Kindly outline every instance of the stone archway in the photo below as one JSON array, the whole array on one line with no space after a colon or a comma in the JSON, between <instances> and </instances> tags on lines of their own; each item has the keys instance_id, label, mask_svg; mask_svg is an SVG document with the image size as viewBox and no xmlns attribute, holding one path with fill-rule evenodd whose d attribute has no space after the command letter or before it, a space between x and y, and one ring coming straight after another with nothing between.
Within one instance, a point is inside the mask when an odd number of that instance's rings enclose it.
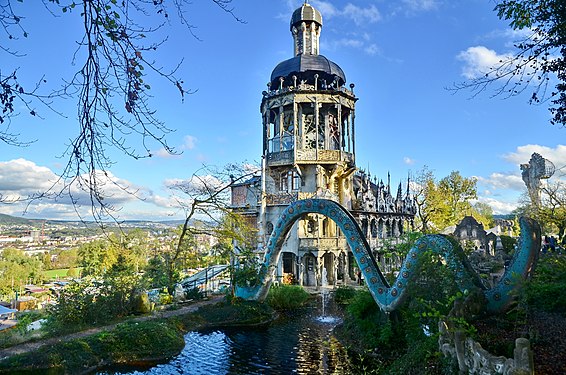
<instances>
[{"instance_id":1,"label":"stone archway","mask_svg":"<svg viewBox=\"0 0 566 375\"><path fill-rule=\"evenodd\" d=\"M265 275L262 284L253 288L236 286L236 296L246 299L264 300L267 295L279 257L282 243L294 223L301 218L310 213L322 214L335 222L345 236L348 244L372 296L381 309L385 311L394 311L404 300L407 286L419 271L419 257L425 251L430 250L444 257L448 266L455 270L458 284L462 290L477 288L480 283L466 275L477 275L464 260L463 251L459 246L455 246L443 235L429 235L421 237L410 250L402 265L398 278L391 286L384 277L378 266L362 231L350 213L338 203L324 199L309 199L294 202L282 213L269 239L264 259ZM502 311L513 301L511 290L517 287L512 281L514 275L528 276L537 259L540 248L540 228L535 221L521 217L521 245L499 284L484 293L488 301L488 311Z\"/></svg>"}]
</instances>

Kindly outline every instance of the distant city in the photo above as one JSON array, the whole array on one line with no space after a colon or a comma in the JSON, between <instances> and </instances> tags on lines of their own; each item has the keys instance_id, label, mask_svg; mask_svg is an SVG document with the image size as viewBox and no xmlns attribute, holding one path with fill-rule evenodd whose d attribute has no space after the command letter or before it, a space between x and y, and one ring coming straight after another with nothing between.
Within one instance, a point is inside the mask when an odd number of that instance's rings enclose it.
<instances>
[{"instance_id":1,"label":"distant city","mask_svg":"<svg viewBox=\"0 0 566 375\"><path fill-rule=\"evenodd\" d=\"M182 221L165 221L161 222L141 221L128 221L117 223L111 223L103 230L99 224L95 222L68 221L56 220L29 219L0 214L0 251L6 247L16 248L31 256L37 254L49 252L55 249L68 249L97 239L104 238L108 233L121 231L126 232L136 229L142 229L148 231L150 236L160 236L182 224Z\"/></svg>"}]
</instances>

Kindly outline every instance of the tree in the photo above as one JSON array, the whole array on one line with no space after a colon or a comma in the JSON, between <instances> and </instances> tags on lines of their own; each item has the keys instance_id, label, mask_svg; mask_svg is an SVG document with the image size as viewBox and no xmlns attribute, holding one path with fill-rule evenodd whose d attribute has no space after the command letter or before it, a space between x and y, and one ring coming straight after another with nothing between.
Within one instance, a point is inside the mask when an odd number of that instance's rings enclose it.
<instances>
[{"instance_id":1,"label":"tree","mask_svg":"<svg viewBox=\"0 0 566 375\"><path fill-rule=\"evenodd\" d=\"M417 208L417 213L418 221L420 224L420 230L424 233L430 233L433 217L437 217L445 210L440 203L441 201L435 177L432 171L425 165L417 174L414 179L415 183L413 187L413 192Z\"/></svg>"},{"instance_id":2,"label":"tree","mask_svg":"<svg viewBox=\"0 0 566 375\"><path fill-rule=\"evenodd\" d=\"M8 247L3 249L2 253L0 255L0 295L7 296L11 296L15 290L30 282L35 283L40 281L43 279L42 268L43 265L41 261L34 257L30 257L24 254L23 251L13 248Z\"/></svg>"},{"instance_id":3,"label":"tree","mask_svg":"<svg viewBox=\"0 0 566 375\"><path fill-rule=\"evenodd\" d=\"M193 253L193 257L197 254L195 249L198 236L211 236L232 250L231 243L235 240L243 244L249 244L254 232L251 226L239 215L230 209L231 187L235 184L245 181L257 172L257 168L246 165L230 164L221 169L210 166L206 166L192 175L190 179L176 183L172 188L182 195L177 197L179 208L185 212L185 221L179 229L178 240L167 249L157 254L163 260L154 264L162 264L165 268L168 292L172 293L180 273L180 267L186 257ZM199 220L199 226L195 225L195 220Z\"/></svg>"},{"instance_id":4,"label":"tree","mask_svg":"<svg viewBox=\"0 0 566 375\"><path fill-rule=\"evenodd\" d=\"M471 213L471 207L470 200L477 198L477 192L476 185L477 181L474 177L470 178L465 178L457 171L452 171L449 176L445 177L439 181L438 188L441 198L442 196L447 207L447 216L442 219L447 221L444 222L439 219L437 223L444 226L453 225L463 218L467 214Z\"/></svg>"},{"instance_id":5,"label":"tree","mask_svg":"<svg viewBox=\"0 0 566 375\"><path fill-rule=\"evenodd\" d=\"M473 211L470 200L477 198L476 182L475 178L463 178L458 171L454 171L448 176L443 178L437 182L433 173L425 166L422 170L417 173L413 190L417 206L417 214L420 225L420 230L424 233L429 233L443 229L448 226L457 224L466 214L471 214Z\"/></svg>"},{"instance_id":6,"label":"tree","mask_svg":"<svg viewBox=\"0 0 566 375\"><path fill-rule=\"evenodd\" d=\"M149 254L149 246L147 233L140 229L136 229L127 233L111 234L105 239L96 240L81 245L78 250L78 265L83 268L82 274L86 276L90 275L94 276L98 276L103 274L119 261L125 261L133 266L135 272L137 272L146 265Z\"/></svg>"},{"instance_id":7,"label":"tree","mask_svg":"<svg viewBox=\"0 0 566 375\"><path fill-rule=\"evenodd\" d=\"M559 238L563 238L566 233L566 185L561 179L550 179L547 184L542 186L541 193L541 202L540 206L533 205L527 193L523 194L520 200L521 204L513 213L517 216L528 216L538 221L542 228L543 233L557 233Z\"/></svg>"},{"instance_id":8,"label":"tree","mask_svg":"<svg viewBox=\"0 0 566 375\"><path fill-rule=\"evenodd\" d=\"M41 256L41 260L43 264L43 268L47 270L53 269L52 266L51 254L47 251L46 252L40 255Z\"/></svg>"},{"instance_id":9,"label":"tree","mask_svg":"<svg viewBox=\"0 0 566 375\"><path fill-rule=\"evenodd\" d=\"M82 274L85 276L98 276L102 274L116 262L117 252L115 248L106 240L96 240L91 242L83 244L78 248L79 265L82 269Z\"/></svg>"},{"instance_id":10,"label":"tree","mask_svg":"<svg viewBox=\"0 0 566 375\"><path fill-rule=\"evenodd\" d=\"M494 92L494 96L503 96L508 97L520 94L530 89L530 104L536 104L550 102L549 107L552 117L550 121L553 124L566 125L566 0L498 0L495 9L499 18L510 21L510 26L515 30L524 30L528 31L528 36L515 44L516 51L514 55L502 58L499 63L483 75L466 82L455 85L455 90L466 89L471 89L475 95L484 91L492 85L498 85Z\"/></svg>"},{"instance_id":11,"label":"tree","mask_svg":"<svg viewBox=\"0 0 566 375\"><path fill-rule=\"evenodd\" d=\"M115 149L135 159L151 157L150 146L155 142L171 153L175 152L167 143L166 137L172 130L157 118L150 99L151 83L159 79L169 82L182 98L191 91L185 88L183 80L176 75L177 66L167 70L158 59L158 49L166 41L159 38L159 31L175 18L194 36L194 27L186 16L190 0L82 0L42 0L42 4L53 14L79 18L84 28L71 64L79 68L72 77L64 77L63 87L53 92L40 93L45 80L39 76L34 88L23 87L18 78L21 74L33 74L16 69L0 70L0 141L13 146L25 146L28 142L19 139L19 134L10 129L11 121L17 114L15 108L25 107L31 116L40 116L38 106L57 112L53 101L58 98L74 98L77 102L78 131L65 150L66 166L49 191L29 199L68 195L76 205L78 195L84 191L89 193L93 216L98 220L113 216L114 208L104 200L105 185L114 184L127 191L127 187L122 186L110 177L108 172L113 163L109 149ZM25 54L19 52L14 46L21 47L21 38L28 38L25 24L26 18L19 13L20 9L9 0L0 4L0 39L0 52L23 58ZM230 6L232 0L211 0L216 5L239 21ZM129 140L136 136L137 147Z\"/></svg>"},{"instance_id":12,"label":"tree","mask_svg":"<svg viewBox=\"0 0 566 375\"><path fill-rule=\"evenodd\" d=\"M73 248L69 249L56 249L50 252L55 256L52 264L53 269L58 269L76 267L78 264L78 248Z\"/></svg>"},{"instance_id":13,"label":"tree","mask_svg":"<svg viewBox=\"0 0 566 375\"><path fill-rule=\"evenodd\" d=\"M482 223L485 228L489 228L493 226L493 209L488 204L481 202L476 202L471 206L472 215L477 221Z\"/></svg>"},{"instance_id":14,"label":"tree","mask_svg":"<svg viewBox=\"0 0 566 375\"><path fill-rule=\"evenodd\" d=\"M566 185L561 180L550 181L541 189L541 205L537 207L531 205L527 208L531 213L541 224L547 233L557 233L560 239L564 236L566 229Z\"/></svg>"}]
</instances>

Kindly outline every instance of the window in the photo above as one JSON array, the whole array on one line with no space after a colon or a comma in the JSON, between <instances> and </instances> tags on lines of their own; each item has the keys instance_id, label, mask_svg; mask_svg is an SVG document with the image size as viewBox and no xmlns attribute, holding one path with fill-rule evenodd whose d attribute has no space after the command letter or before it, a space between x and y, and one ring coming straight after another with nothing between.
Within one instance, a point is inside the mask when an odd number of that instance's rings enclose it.
<instances>
[{"instance_id":1,"label":"window","mask_svg":"<svg viewBox=\"0 0 566 375\"><path fill-rule=\"evenodd\" d=\"M282 258L283 272L284 273L294 274L295 254L287 252L283 252L282 254Z\"/></svg>"},{"instance_id":2,"label":"window","mask_svg":"<svg viewBox=\"0 0 566 375\"><path fill-rule=\"evenodd\" d=\"M301 179L299 174L294 170L289 171L285 171L280 174L279 189L281 191L288 191L290 187L291 191L299 191L301 184Z\"/></svg>"},{"instance_id":3,"label":"window","mask_svg":"<svg viewBox=\"0 0 566 375\"><path fill-rule=\"evenodd\" d=\"M281 172L280 179L279 190L282 191L288 191L288 172L283 172L282 174Z\"/></svg>"},{"instance_id":4,"label":"window","mask_svg":"<svg viewBox=\"0 0 566 375\"><path fill-rule=\"evenodd\" d=\"M296 191L300 189L301 183L301 178L297 171L292 171L290 172L291 176L291 181L292 185L291 189L294 191Z\"/></svg>"}]
</instances>

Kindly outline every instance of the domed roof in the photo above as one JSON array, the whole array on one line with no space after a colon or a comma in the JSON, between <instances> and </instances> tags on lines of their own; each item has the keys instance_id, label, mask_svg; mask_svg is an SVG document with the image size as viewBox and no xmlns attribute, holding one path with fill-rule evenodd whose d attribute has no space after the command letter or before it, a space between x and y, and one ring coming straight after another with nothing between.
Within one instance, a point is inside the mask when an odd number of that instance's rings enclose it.
<instances>
[{"instance_id":1,"label":"domed roof","mask_svg":"<svg viewBox=\"0 0 566 375\"><path fill-rule=\"evenodd\" d=\"M284 61L276 66L271 75L271 84L276 87L279 83L279 78L282 77L289 80L295 74L299 80L304 80L311 81L315 74L319 74L319 80L326 80L329 85L337 77L339 86L345 84L346 80L345 74L339 66L322 55L299 55Z\"/></svg>"},{"instance_id":2,"label":"domed roof","mask_svg":"<svg viewBox=\"0 0 566 375\"><path fill-rule=\"evenodd\" d=\"M291 30L294 25L303 21L313 21L317 23L322 27L322 16L320 12L314 8L309 4L305 2L302 6L294 11L291 20L290 24Z\"/></svg>"}]
</instances>

